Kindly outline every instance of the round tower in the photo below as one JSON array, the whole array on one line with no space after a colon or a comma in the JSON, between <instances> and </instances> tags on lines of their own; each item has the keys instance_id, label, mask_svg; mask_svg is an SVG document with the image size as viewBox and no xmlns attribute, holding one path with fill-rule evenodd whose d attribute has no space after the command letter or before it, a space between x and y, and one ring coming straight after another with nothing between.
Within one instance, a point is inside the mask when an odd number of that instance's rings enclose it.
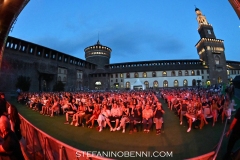
<instances>
[{"instance_id":1,"label":"round tower","mask_svg":"<svg viewBox=\"0 0 240 160\"><path fill-rule=\"evenodd\" d=\"M90 46L84 49L86 61L96 64L98 67L99 68L104 68L105 65L109 64L110 59L111 55L111 50L112 52L111 48L110 48L106 46L104 46L100 44L99 40L98 39L97 44L96 44L92 46Z\"/></svg>"}]
</instances>

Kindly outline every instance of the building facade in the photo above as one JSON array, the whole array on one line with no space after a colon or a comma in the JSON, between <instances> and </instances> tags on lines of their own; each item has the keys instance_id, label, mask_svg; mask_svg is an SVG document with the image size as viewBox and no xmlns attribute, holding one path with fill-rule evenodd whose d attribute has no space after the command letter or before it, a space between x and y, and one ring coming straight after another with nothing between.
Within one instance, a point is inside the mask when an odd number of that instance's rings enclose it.
<instances>
[{"instance_id":1,"label":"building facade","mask_svg":"<svg viewBox=\"0 0 240 160\"><path fill-rule=\"evenodd\" d=\"M200 39L195 46L200 59L180 60L164 60L144 61L110 64L111 52L111 48L103 45L98 40L96 44L84 49L86 61L52 49L19 39L12 37L8 37L6 44L2 62L0 74L1 78L0 91L16 91L15 85L19 76L23 76L30 77L31 81L30 91L52 91L54 85L59 81L64 82L66 91L92 90L127 89L148 89L166 87L184 87L205 86L217 84L228 83L240 72L240 62L236 61L227 61L225 54L224 41L216 38L212 25L208 23L207 19L197 7L195 10L197 16L198 28Z\"/></svg>"}]
</instances>

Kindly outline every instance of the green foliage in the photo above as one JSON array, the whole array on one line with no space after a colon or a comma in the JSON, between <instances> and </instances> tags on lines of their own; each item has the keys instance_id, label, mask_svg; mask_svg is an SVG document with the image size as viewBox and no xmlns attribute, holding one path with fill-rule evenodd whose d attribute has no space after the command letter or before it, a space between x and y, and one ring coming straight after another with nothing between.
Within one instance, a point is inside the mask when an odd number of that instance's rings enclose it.
<instances>
[{"instance_id":1,"label":"green foliage","mask_svg":"<svg viewBox=\"0 0 240 160\"><path fill-rule=\"evenodd\" d=\"M59 91L64 91L64 84L60 81L58 81L58 83L57 81L53 87L53 91L56 91L61 92Z\"/></svg>"},{"instance_id":2,"label":"green foliage","mask_svg":"<svg viewBox=\"0 0 240 160\"><path fill-rule=\"evenodd\" d=\"M25 92L25 91L29 91L29 89L31 85L31 81L30 77L23 76L19 76L17 80L17 82L15 86L17 87L15 88L18 88Z\"/></svg>"}]
</instances>

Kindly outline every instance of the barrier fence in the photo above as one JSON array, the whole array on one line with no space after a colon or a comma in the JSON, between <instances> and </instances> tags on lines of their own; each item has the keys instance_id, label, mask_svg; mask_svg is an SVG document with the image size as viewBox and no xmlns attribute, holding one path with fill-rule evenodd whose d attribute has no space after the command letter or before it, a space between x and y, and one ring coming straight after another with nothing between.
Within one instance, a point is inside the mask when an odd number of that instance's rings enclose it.
<instances>
[{"instance_id":1,"label":"barrier fence","mask_svg":"<svg viewBox=\"0 0 240 160\"><path fill-rule=\"evenodd\" d=\"M24 153L25 158L30 160L34 159L35 160L87 160L111 160L109 159L104 157L100 157L80 150L66 144L54 138L40 130L33 125L22 116L20 114L21 124L22 139L21 142L22 149Z\"/></svg>"}]
</instances>

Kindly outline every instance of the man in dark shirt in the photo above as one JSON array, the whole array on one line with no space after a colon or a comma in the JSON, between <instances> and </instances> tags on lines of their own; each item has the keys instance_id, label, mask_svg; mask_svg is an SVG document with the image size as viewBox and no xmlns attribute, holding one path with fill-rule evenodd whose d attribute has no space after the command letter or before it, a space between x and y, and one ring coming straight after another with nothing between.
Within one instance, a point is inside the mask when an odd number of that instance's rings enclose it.
<instances>
[{"instance_id":1,"label":"man in dark shirt","mask_svg":"<svg viewBox=\"0 0 240 160\"><path fill-rule=\"evenodd\" d=\"M228 137L230 133L231 133L228 143L227 150L227 152L225 156L226 159L229 158L233 148L235 144L240 138L240 107L237 111L231 124L228 131L226 132L226 136ZM232 131L232 133L230 132Z\"/></svg>"},{"instance_id":2,"label":"man in dark shirt","mask_svg":"<svg viewBox=\"0 0 240 160\"><path fill-rule=\"evenodd\" d=\"M10 123L7 117L5 116L1 116L0 119L0 129L1 135L3 138L3 142L0 146L0 157L7 158L7 157L11 160L24 160L24 158L21 149L18 139L13 131L11 131L11 128Z\"/></svg>"}]
</instances>

